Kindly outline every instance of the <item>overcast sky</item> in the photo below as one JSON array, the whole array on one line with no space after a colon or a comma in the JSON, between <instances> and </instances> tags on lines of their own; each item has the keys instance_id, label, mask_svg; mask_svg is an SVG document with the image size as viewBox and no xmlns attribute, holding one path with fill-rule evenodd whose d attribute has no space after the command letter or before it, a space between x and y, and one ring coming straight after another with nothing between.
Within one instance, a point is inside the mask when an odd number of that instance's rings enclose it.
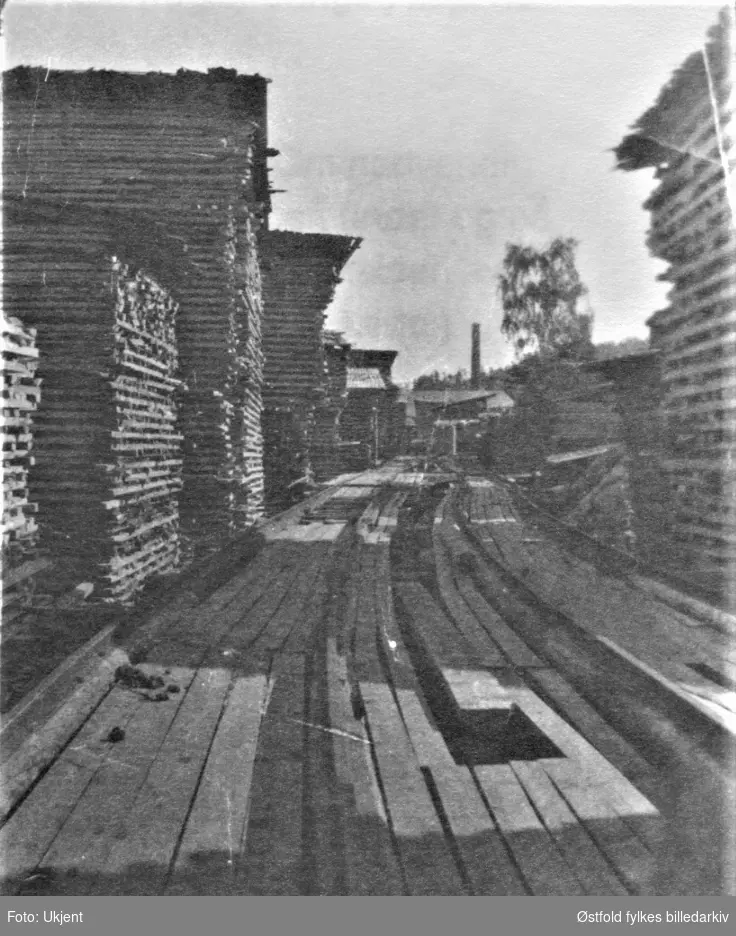
<instances>
[{"instance_id":1,"label":"overcast sky","mask_svg":"<svg viewBox=\"0 0 736 936\"><path fill-rule=\"evenodd\" d=\"M558 235L579 239L579 266L595 317L595 341L647 335L644 320L665 302L666 289L655 278L663 267L649 257L645 244L648 216L640 206L653 185L651 172L615 173L611 151L686 56L701 45L720 5L705 2L686 6L515 5L311 5L198 2L39 4L10 0L4 11L5 67L26 64L75 69L104 68L139 71L222 66L269 77L270 142L284 154L272 161L274 186L289 193L276 196L272 227L362 236L364 244L345 269L328 321L357 346L399 349L396 376L403 380L433 369L469 367L471 322L482 323L484 368L509 362L509 350L500 333L501 310L496 287L506 241L541 244Z\"/></svg>"}]
</instances>

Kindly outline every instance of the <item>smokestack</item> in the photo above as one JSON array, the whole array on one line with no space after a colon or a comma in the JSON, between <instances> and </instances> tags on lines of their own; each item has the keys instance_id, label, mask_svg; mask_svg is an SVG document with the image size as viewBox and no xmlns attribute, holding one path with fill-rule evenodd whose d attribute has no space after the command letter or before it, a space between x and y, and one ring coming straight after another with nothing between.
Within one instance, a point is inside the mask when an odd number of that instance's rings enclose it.
<instances>
[{"instance_id":1,"label":"smokestack","mask_svg":"<svg viewBox=\"0 0 736 936\"><path fill-rule=\"evenodd\" d=\"M471 372L471 385L474 389L478 388L480 383L481 369L480 340L480 324L474 323L472 327Z\"/></svg>"}]
</instances>

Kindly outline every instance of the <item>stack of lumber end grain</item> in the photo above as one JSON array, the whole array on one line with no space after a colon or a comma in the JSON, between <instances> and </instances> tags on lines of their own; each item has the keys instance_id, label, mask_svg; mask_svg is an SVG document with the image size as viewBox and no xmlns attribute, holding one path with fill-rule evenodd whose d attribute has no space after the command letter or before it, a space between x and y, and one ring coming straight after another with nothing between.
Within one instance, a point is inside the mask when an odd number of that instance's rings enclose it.
<instances>
[{"instance_id":1,"label":"stack of lumber end grain","mask_svg":"<svg viewBox=\"0 0 736 936\"><path fill-rule=\"evenodd\" d=\"M107 466L111 496L105 505L109 512L113 550L107 574L110 596L125 601L138 590L149 575L169 571L176 567L179 557L179 522L178 495L182 485L181 435L177 429L176 392L181 383L174 375L179 365L174 324L178 308L167 292L153 280L140 273L134 274L123 264L115 261L113 268L116 295L115 336L116 373L112 382L117 422L112 433L113 460Z\"/></svg>"},{"instance_id":2,"label":"stack of lumber end grain","mask_svg":"<svg viewBox=\"0 0 736 936\"><path fill-rule=\"evenodd\" d=\"M30 586L30 579L41 567L34 551L37 530L35 516L37 505L28 501L28 472L34 460L31 454L33 441L32 416L38 405L41 381L36 375L39 354L35 344L36 330L24 328L19 319L2 317L2 396L3 488L2 513L3 619L7 621L18 613L24 595Z\"/></svg>"}]
</instances>

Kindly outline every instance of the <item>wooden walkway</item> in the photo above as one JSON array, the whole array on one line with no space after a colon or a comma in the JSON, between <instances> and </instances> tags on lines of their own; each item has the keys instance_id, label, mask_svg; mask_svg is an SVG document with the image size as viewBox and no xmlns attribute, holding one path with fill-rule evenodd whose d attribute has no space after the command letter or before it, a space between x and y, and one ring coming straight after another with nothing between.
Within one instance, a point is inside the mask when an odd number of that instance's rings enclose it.
<instances>
[{"instance_id":1,"label":"wooden walkway","mask_svg":"<svg viewBox=\"0 0 736 936\"><path fill-rule=\"evenodd\" d=\"M268 543L257 557L203 603L163 614L142 662L113 679L108 668L122 659L101 662L96 696L91 676L46 724L3 751L2 892L13 894L644 894L651 891L660 833L656 771L492 610L456 561L456 526L442 505L428 526L429 553L419 577L390 550L404 500L425 476L390 467L356 477L342 478L304 511L291 513L265 531ZM474 501L470 519L478 523L513 519L505 502L479 519Z\"/></svg>"},{"instance_id":2,"label":"wooden walkway","mask_svg":"<svg viewBox=\"0 0 736 936\"><path fill-rule=\"evenodd\" d=\"M636 577L616 578L591 564L569 554L527 522L522 522L504 486L480 479L471 489L462 508L488 555L514 572L546 603L564 613L580 627L640 668L667 684L672 691L719 723L732 734L736 734L736 644L731 636L707 626L699 626L695 620L656 599L642 587Z\"/></svg>"}]
</instances>

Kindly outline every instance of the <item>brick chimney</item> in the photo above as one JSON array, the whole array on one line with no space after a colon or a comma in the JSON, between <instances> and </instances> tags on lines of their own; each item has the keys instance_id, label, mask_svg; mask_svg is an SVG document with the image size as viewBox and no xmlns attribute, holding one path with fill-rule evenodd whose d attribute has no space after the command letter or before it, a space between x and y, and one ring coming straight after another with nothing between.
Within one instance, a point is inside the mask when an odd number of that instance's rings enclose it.
<instances>
[{"instance_id":1,"label":"brick chimney","mask_svg":"<svg viewBox=\"0 0 736 936\"><path fill-rule=\"evenodd\" d=\"M471 385L474 389L478 388L480 383L481 369L480 338L480 324L474 323L472 327L471 367Z\"/></svg>"}]
</instances>

